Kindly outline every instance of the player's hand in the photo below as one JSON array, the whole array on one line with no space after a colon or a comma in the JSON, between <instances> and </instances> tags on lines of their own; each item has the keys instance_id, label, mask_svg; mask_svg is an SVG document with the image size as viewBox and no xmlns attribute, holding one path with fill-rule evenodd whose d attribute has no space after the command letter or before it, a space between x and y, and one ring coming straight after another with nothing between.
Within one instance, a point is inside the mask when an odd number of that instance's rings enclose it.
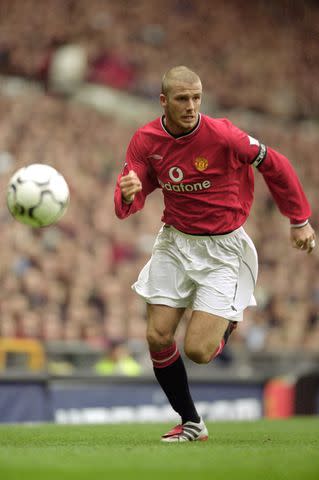
<instances>
[{"instance_id":1,"label":"player's hand","mask_svg":"<svg viewBox=\"0 0 319 480\"><path fill-rule=\"evenodd\" d=\"M302 227L298 228L291 228L291 236L290 234L292 244L294 248L296 248L300 250L307 251L307 253L311 253L315 246L316 241L315 240L315 233L313 229L309 223Z\"/></svg>"},{"instance_id":2,"label":"player's hand","mask_svg":"<svg viewBox=\"0 0 319 480\"><path fill-rule=\"evenodd\" d=\"M122 197L125 203L132 203L134 199L136 193L142 190L142 184L139 178L136 173L132 170L131 169L127 175L121 177L119 184L122 195Z\"/></svg>"}]
</instances>

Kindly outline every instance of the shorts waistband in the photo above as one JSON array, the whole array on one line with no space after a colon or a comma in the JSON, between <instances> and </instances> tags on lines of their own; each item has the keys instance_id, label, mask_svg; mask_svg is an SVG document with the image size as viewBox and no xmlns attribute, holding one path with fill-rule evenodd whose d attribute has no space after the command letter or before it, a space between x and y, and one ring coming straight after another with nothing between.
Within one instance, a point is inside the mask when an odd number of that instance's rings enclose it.
<instances>
[{"instance_id":1,"label":"shorts waistband","mask_svg":"<svg viewBox=\"0 0 319 480\"><path fill-rule=\"evenodd\" d=\"M226 232L216 234L214 233L193 234L190 234L182 231L170 225L164 224L163 228L171 229L189 238L199 239L200 238L218 238L222 237L224 238L232 235L243 228L242 226L241 226L236 229Z\"/></svg>"}]
</instances>

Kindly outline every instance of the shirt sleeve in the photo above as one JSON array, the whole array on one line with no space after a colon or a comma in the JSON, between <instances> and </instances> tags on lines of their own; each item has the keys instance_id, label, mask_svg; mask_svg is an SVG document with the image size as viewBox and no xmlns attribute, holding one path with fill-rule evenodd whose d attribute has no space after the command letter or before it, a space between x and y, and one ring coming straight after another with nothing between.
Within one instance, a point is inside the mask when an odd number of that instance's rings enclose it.
<instances>
[{"instance_id":1,"label":"shirt sleeve","mask_svg":"<svg viewBox=\"0 0 319 480\"><path fill-rule=\"evenodd\" d=\"M242 163L250 164L259 170L263 177L281 213L285 216L289 218L292 225L300 225L305 224L311 215L311 209L296 172L287 158L275 150L266 146L233 125L230 123L230 146L234 152L236 160Z\"/></svg>"},{"instance_id":2,"label":"shirt sleeve","mask_svg":"<svg viewBox=\"0 0 319 480\"><path fill-rule=\"evenodd\" d=\"M141 141L138 131L132 138L128 147L124 166L123 170L118 176L114 194L115 212L118 218L123 219L136 212L142 209L144 205L146 197L154 190L160 186L154 173L148 164L144 155ZM133 169L141 181L142 185L142 190L136 194L132 203L128 204L124 202L122 196L119 184L121 177L128 174Z\"/></svg>"}]
</instances>

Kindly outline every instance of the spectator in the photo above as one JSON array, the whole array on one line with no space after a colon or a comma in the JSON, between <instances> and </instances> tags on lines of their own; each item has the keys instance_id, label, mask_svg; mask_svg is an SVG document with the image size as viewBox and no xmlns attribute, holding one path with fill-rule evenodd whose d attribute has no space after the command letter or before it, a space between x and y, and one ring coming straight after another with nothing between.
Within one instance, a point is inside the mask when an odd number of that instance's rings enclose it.
<instances>
[{"instance_id":1,"label":"spectator","mask_svg":"<svg viewBox=\"0 0 319 480\"><path fill-rule=\"evenodd\" d=\"M110 347L105 353L105 356L98 361L95 365L95 371L100 375L116 375L137 376L141 374L141 367L134 359L130 354L129 350L126 344L122 342L117 343L113 343Z\"/></svg>"},{"instance_id":2,"label":"spectator","mask_svg":"<svg viewBox=\"0 0 319 480\"><path fill-rule=\"evenodd\" d=\"M206 1L191 2L163 0L154 13L153 3L141 0L128 4L129 15L125 14L121 2L77 1L72 3L61 0L43 2L11 0L2 0L0 8L0 50L6 52L5 73L35 78L54 38L66 44L83 45L92 74L95 59L105 52L119 65L129 69L122 84L112 85L152 99L158 90L158 72L167 70L168 64L182 61L184 52L200 73L207 91L212 92L207 106L219 107L218 115L224 116L222 109L234 104L238 109L226 113L234 122L253 135L286 154L295 165L313 207L312 225L318 227L317 184L319 165L313 154L319 149L317 118L319 110L317 81L319 65L314 30L319 20L319 7L308 0L295 5L279 2L242 2L214 0L214 8L208 9ZM5 152L3 167L0 172L0 186L4 192L9 176L22 165L37 162L49 163L63 172L71 188L71 204L60 224L48 229L32 230L13 221L4 207L0 215L1 230L0 247L3 254L0 269L0 336L36 336L46 341L83 342L100 348L124 338L131 352L144 348L144 312L141 302L130 297L124 301L124 293L147 258L158 226L154 219L158 217L160 191L153 194L144 212L120 225L112 216L114 179L125 154L125 149L134 128L111 117L101 117L97 112L43 94L21 94L16 98L11 92L11 97L0 96L0 116L6 120L0 124L0 153ZM319 264L318 253L314 252L311 259L299 256L299 252L284 249L285 242L278 241L286 234L286 224L276 211L266 188L256 175L256 201L247 228L259 252L261 271L257 287L258 308L252 311L235 336L237 348L247 347L267 351L302 348L313 352L318 344L318 287L316 280ZM184 50L185 38L189 39L189 49ZM271 222L273 233L269 238L268 226ZM278 301L278 295L289 300L284 303ZM36 26L45 23L46 29Z\"/></svg>"}]
</instances>

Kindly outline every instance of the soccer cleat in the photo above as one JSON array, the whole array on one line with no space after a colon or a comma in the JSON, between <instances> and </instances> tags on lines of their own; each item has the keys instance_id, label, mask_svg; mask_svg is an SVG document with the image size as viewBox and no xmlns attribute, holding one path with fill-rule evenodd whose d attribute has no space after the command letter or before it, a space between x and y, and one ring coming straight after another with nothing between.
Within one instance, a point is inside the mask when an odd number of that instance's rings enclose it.
<instances>
[{"instance_id":1,"label":"soccer cleat","mask_svg":"<svg viewBox=\"0 0 319 480\"><path fill-rule=\"evenodd\" d=\"M162 436L161 439L162 442L177 442L200 441L204 441L208 440L208 431L202 419L199 423L189 421L182 424L176 426L167 433Z\"/></svg>"},{"instance_id":2,"label":"soccer cleat","mask_svg":"<svg viewBox=\"0 0 319 480\"><path fill-rule=\"evenodd\" d=\"M212 359L216 358L223 350L223 349L227 342L229 337L233 331L237 328L237 324L239 323L233 321L229 321L229 324L226 329L223 337L218 347L214 353L211 358Z\"/></svg>"}]
</instances>

